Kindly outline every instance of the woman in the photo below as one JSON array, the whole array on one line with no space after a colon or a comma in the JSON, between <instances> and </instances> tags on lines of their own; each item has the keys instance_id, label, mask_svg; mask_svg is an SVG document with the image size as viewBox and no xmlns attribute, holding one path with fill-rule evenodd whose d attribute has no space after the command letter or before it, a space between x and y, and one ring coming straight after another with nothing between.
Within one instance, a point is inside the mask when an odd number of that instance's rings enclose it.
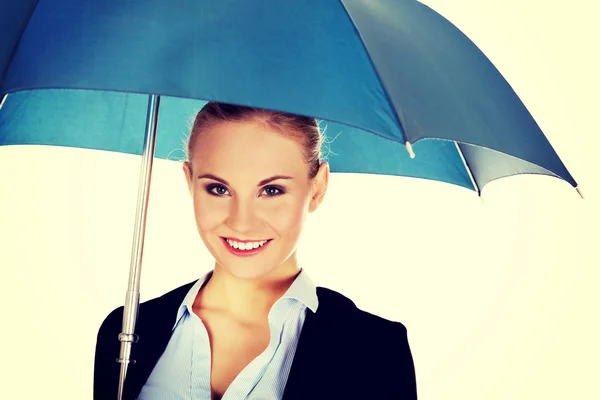
<instances>
[{"instance_id":1,"label":"woman","mask_svg":"<svg viewBox=\"0 0 600 400\"><path fill-rule=\"evenodd\" d=\"M330 166L320 160L321 134L316 119L277 112L209 102L196 116L188 144L188 158L183 168L193 203L197 228L202 240L215 259L214 269L199 280L176 289L160 297L141 304L136 329L141 340L133 346L132 357L137 362L129 367L125 387L125 399L332 399L417 399L413 361L404 326L359 310L351 301L340 294L314 285L297 263L296 248L307 215L318 208L326 192ZM123 306L108 315L99 330L95 357L94 399L116 399L119 371L118 356Z\"/></svg>"}]
</instances>

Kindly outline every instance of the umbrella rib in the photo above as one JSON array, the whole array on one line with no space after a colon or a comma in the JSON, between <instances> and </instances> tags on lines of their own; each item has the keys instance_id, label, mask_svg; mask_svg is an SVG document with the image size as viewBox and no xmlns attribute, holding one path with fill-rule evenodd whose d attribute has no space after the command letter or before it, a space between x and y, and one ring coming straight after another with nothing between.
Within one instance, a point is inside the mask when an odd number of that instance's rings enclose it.
<instances>
[{"instance_id":1,"label":"umbrella rib","mask_svg":"<svg viewBox=\"0 0 600 400\"><path fill-rule=\"evenodd\" d=\"M13 60L15 52L16 52L23 35L29 25L29 24L37 6L38 1L35 1L35 3L28 12L27 18L25 24L21 28L20 32L17 37L19 38L16 42L14 46L11 50L8 60ZM0 91L4 85L4 79L6 78L6 74L10 66L10 61L4 70L0 72Z\"/></svg>"},{"instance_id":2,"label":"umbrella rib","mask_svg":"<svg viewBox=\"0 0 600 400\"><path fill-rule=\"evenodd\" d=\"M364 50L376 76L383 90L385 96L388 102L392 107L393 116L401 132L404 136L406 148L411 158L414 158L414 154L412 150L411 144L397 111L395 106L383 81L379 72L374 63L370 53L363 39L362 35L355 22L344 3L343 0L339 0L341 5L353 26L360 40L360 42Z\"/></svg>"},{"instance_id":3,"label":"umbrella rib","mask_svg":"<svg viewBox=\"0 0 600 400\"><path fill-rule=\"evenodd\" d=\"M481 195L480 189L477 183L470 167L460 147L460 144L456 141L454 141L457 151L465 167L475 191L476 191L478 196L482 196Z\"/></svg>"}]
</instances>

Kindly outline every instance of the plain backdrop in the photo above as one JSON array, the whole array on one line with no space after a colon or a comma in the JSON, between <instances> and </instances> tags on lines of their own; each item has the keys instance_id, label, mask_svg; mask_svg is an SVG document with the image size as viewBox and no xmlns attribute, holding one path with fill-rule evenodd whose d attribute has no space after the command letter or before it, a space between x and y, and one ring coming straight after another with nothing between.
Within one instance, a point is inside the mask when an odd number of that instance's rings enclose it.
<instances>
[{"instance_id":1,"label":"plain backdrop","mask_svg":"<svg viewBox=\"0 0 600 400\"><path fill-rule=\"evenodd\" d=\"M597 115L600 110L598 44L600 33L596 19L600 8L594 0L561 2L542 0L427 0L427 4L452 21L483 50L517 91L587 196L582 201L570 185L557 179L541 176L523 176L499 180L486 187L481 200L471 191L441 183L406 178L345 174L333 175L325 203L311 218L300 249L300 262L316 283L342 292L368 311L406 324L416 365L420 400L599 399L600 275L600 198ZM107 313L124 302L130 259L140 158L132 156L87 150L32 146L0 147L0 313L3 322L0 331L0 399L91 399L94 345L97 329ZM142 278L142 300L146 300L199 277L213 266L195 230L190 199L179 162L156 160L152 182Z\"/></svg>"}]
</instances>

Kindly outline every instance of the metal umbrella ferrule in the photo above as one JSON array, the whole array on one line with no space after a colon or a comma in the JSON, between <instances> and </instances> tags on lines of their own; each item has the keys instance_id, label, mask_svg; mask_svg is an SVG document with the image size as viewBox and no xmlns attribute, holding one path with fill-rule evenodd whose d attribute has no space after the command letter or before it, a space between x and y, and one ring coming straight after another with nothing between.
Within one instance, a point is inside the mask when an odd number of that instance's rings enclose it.
<instances>
[{"instance_id":1,"label":"metal umbrella ferrule","mask_svg":"<svg viewBox=\"0 0 600 400\"><path fill-rule=\"evenodd\" d=\"M126 342L137 343L139 340L139 335L135 334L132 334L120 333L118 336L119 341L122 342Z\"/></svg>"}]
</instances>

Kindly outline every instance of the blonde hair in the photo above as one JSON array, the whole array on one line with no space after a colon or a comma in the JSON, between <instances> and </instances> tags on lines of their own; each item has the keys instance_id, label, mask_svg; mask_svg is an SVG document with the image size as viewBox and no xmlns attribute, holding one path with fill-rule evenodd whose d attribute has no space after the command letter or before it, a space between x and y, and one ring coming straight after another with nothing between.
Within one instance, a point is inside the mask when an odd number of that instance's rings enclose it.
<instances>
[{"instance_id":1,"label":"blonde hair","mask_svg":"<svg viewBox=\"0 0 600 400\"><path fill-rule=\"evenodd\" d=\"M202 131L220 122L230 122L255 121L266 125L285 136L298 142L302 147L306 162L309 167L309 177L313 178L318 172L321 160L321 147L323 139L319 123L315 118L277 111L215 102L209 102L196 114L187 145L187 152L186 156L191 168L191 161L196 142Z\"/></svg>"}]
</instances>

